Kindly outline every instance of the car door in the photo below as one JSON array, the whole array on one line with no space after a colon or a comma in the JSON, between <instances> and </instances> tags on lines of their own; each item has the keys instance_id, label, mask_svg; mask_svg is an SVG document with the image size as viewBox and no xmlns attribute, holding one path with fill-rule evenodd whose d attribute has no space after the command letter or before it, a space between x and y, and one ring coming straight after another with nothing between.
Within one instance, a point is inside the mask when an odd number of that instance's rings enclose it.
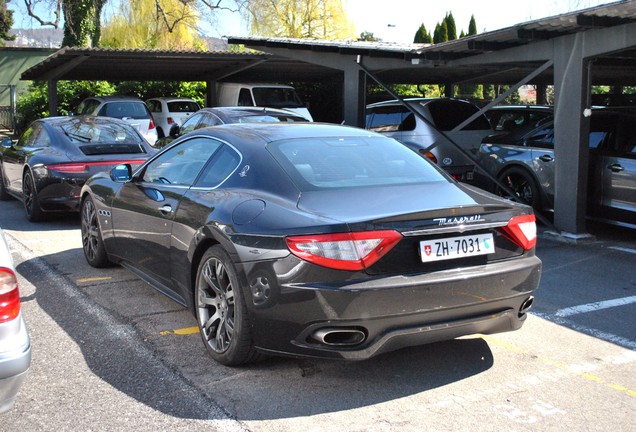
<instances>
[{"instance_id":1,"label":"car door","mask_svg":"<svg viewBox=\"0 0 636 432\"><path fill-rule=\"evenodd\" d=\"M549 202L554 202L554 178L555 174L554 149L554 127L552 123L549 123L544 126L535 129L525 142L525 146L530 150L531 156L531 165L539 186L543 191Z\"/></svg>"},{"instance_id":2,"label":"car door","mask_svg":"<svg viewBox=\"0 0 636 432\"><path fill-rule=\"evenodd\" d=\"M113 202L112 215L113 230L116 240L117 247L126 263L134 271L154 286L179 302L183 302L171 288L170 275L170 256L171 240L174 217L181 203L181 199L194 182L208 160L220 146L219 142L202 137L194 137L168 149L149 162L133 179L122 187Z\"/></svg>"},{"instance_id":3,"label":"car door","mask_svg":"<svg viewBox=\"0 0 636 432\"><path fill-rule=\"evenodd\" d=\"M597 170L601 185L600 196L595 197L595 204L600 204L601 217L636 224L636 123L634 118L629 115L616 119L616 128L610 139L605 140L593 156L592 168Z\"/></svg>"}]
</instances>

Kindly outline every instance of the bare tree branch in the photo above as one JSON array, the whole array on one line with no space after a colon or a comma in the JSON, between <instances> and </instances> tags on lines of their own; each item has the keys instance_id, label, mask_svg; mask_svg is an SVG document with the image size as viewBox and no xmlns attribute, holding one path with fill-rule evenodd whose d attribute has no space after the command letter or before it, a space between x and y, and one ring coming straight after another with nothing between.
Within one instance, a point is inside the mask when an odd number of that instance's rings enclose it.
<instances>
[{"instance_id":1,"label":"bare tree branch","mask_svg":"<svg viewBox=\"0 0 636 432\"><path fill-rule=\"evenodd\" d=\"M47 10L52 10L55 17L54 21L44 19L38 15L35 11L37 4L42 2L35 0L24 0L28 15L34 19L42 26L51 26L55 28L59 28L62 4L62 0L55 0L47 2L51 7Z\"/></svg>"}]
</instances>

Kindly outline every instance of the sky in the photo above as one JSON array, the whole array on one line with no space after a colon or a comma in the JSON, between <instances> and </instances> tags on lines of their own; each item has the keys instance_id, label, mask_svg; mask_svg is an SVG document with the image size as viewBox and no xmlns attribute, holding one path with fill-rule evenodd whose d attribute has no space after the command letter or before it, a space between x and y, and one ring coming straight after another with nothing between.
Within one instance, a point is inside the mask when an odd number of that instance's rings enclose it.
<instances>
[{"instance_id":1,"label":"sky","mask_svg":"<svg viewBox=\"0 0 636 432\"><path fill-rule=\"evenodd\" d=\"M362 32L369 32L386 42L411 43L418 28L423 23L431 35L437 23L441 22L447 13L451 12L455 20L458 36L462 30L467 33L471 15L475 17L478 33L500 29L524 22L544 18L562 13L614 2L605 0L425 0L341 0L349 18L354 24L357 36ZM203 26L206 36L216 37L231 36L249 36L249 29L237 13L223 13L217 14L216 22ZM14 11L14 28L40 27L24 15L24 0L12 0L7 6ZM118 2L113 1L106 4L112 6Z\"/></svg>"}]
</instances>

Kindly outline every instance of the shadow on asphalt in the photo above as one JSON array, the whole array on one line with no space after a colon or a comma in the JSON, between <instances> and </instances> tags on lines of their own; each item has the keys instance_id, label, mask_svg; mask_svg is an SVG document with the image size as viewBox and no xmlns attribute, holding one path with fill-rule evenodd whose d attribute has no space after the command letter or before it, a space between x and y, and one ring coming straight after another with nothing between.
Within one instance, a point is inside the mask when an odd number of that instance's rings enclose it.
<instances>
[{"instance_id":1,"label":"shadow on asphalt","mask_svg":"<svg viewBox=\"0 0 636 432\"><path fill-rule=\"evenodd\" d=\"M466 379L490 369L494 360L488 344L481 338L462 339L404 349L359 362L333 361L273 357L262 362L238 368L229 368L218 364L209 358L198 335L175 339L167 349L183 351L165 356L165 347L160 347L167 339L154 341L134 326L139 317L126 316L114 311L106 312L65 276L55 272L49 262L56 262L76 256L76 251L67 251L22 262L17 268L36 288L35 298L39 305L74 341L81 350L90 370L110 385L147 406L171 416L193 419L210 419L210 409L218 404L221 419L228 413L240 420L262 420L297 417L334 412L369 406L406 397ZM148 325L148 320L167 320L167 315L151 315L138 325ZM182 319L192 325L194 320L188 320L184 309ZM146 287L149 297L155 293L150 287ZM187 367L183 368L180 361L187 362ZM193 378L193 368L198 376Z\"/></svg>"}]
</instances>

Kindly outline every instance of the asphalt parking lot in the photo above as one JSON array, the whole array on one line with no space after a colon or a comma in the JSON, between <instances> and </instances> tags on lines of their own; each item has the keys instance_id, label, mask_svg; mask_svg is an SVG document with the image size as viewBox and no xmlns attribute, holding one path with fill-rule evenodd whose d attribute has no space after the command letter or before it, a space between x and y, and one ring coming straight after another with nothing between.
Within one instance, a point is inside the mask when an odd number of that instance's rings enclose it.
<instances>
[{"instance_id":1,"label":"asphalt parking lot","mask_svg":"<svg viewBox=\"0 0 636 432\"><path fill-rule=\"evenodd\" d=\"M489 336L475 336L386 354L367 361L354 363L306 359L274 358L249 367L227 368L210 361L196 331L193 316L154 291L123 268L93 269L83 261L78 218L60 218L39 224L27 223L17 200L0 205L0 224L9 238L19 272L24 313L33 341L33 365L14 409L2 417L4 422L19 430L135 430L310 431L443 431L630 430L636 399L636 327L632 324L636 308L636 232L597 224L589 226L597 240L575 246L541 235L536 249L544 264L542 279L531 316L520 331Z\"/></svg>"}]
</instances>

